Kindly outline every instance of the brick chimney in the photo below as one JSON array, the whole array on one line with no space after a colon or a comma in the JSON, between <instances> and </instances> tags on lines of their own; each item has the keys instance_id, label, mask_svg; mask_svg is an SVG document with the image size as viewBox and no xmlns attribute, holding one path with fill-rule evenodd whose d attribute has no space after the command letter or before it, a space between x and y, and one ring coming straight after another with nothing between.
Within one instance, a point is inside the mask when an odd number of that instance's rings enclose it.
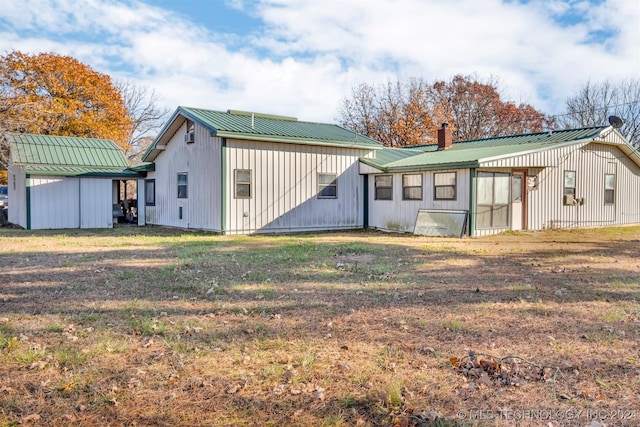
<instances>
[{"instance_id":1,"label":"brick chimney","mask_svg":"<svg viewBox=\"0 0 640 427\"><path fill-rule=\"evenodd\" d=\"M443 123L441 128L437 130L438 146L438 151L443 150L449 149L452 145L452 130L448 127L448 123Z\"/></svg>"}]
</instances>

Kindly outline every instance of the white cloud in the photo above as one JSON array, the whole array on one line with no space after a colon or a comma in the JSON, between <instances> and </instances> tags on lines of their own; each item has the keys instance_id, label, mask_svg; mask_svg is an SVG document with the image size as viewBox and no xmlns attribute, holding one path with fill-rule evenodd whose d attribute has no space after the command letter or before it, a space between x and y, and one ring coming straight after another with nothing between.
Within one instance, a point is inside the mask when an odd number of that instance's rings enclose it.
<instances>
[{"instance_id":1,"label":"white cloud","mask_svg":"<svg viewBox=\"0 0 640 427\"><path fill-rule=\"evenodd\" d=\"M301 0L227 0L227 4L262 20L264 32L238 31L237 35L222 34L187 21L186 17L136 0L4 0L0 13L0 53L14 49L33 53L47 51L72 55L100 71L153 88L172 111L178 104L218 109L245 109L296 116L304 120L333 121L341 99L348 95L352 86L361 82L376 83L399 77L420 76L428 80L447 79L456 73L499 77L505 92L512 100L528 102L548 113L561 112L563 102L581 83L609 78L636 77L640 76L640 4L635 0L607 0L597 4L581 1L534 0L527 2L488 0L351 0L325 0L321 2ZM608 40L594 40L593 30L613 34ZM579 18L570 23L562 20L567 13L577 13Z\"/></svg>"}]
</instances>

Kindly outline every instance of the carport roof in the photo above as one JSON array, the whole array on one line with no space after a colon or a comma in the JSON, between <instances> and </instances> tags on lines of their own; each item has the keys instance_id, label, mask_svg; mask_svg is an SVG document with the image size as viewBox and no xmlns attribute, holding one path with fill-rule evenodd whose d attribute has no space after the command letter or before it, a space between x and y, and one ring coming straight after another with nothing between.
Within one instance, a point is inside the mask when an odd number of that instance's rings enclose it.
<instances>
[{"instance_id":1,"label":"carport roof","mask_svg":"<svg viewBox=\"0 0 640 427\"><path fill-rule=\"evenodd\" d=\"M11 133L9 137L11 160L11 164L23 167L28 174L43 175L77 176L77 175L125 177L134 177L138 175L136 171L128 169L128 163L120 148L112 140L91 138Z\"/></svg>"}]
</instances>

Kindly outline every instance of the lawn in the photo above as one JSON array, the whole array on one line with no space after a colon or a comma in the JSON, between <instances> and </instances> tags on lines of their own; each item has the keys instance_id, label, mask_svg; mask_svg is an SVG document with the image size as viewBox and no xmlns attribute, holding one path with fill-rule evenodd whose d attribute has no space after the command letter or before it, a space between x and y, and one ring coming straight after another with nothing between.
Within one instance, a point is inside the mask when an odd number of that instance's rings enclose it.
<instances>
[{"instance_id":1,"label":"lawn","mask_svg":"<svg viewBox=\"0 0 640 427\"><path fill-rule=\"evenodd\" d=\"M608 425L640 425L640 240L640 227L512 233L483 238L448 239L370 232L280 236L226 236L159 228L120 227L110 230L30 231L0 228L0 425L203 426L207 425L306 426L358 426L567 425L586 426L594 419Z\"/></svg>"}]
</instances>

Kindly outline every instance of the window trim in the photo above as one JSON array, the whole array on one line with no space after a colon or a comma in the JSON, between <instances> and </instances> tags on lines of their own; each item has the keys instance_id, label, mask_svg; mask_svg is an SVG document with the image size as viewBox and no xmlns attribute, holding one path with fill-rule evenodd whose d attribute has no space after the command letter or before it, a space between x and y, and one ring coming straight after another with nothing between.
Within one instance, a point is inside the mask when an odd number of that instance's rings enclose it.
<instances>
[{"instance_id":1,"label":"window trim","mask_svg":"<svg viewBox=\"0 0 640 427\"><path fill-rule=\"evenodd\" d=\"M334 173L323 173L317 172L317 182L318 188L317 199L338 199L338 184L337 186L338 175ZM325 196L327 195L322 195L323 190L329 187L335 187L335 195ZM333 178L330 184L322 184L320 177L322 176L332 176Z\"/></svg>"},{"instance_id":2,"label":"window trim","mask_svg":"<svg viewBox=\"0 0 640 427\"><path fill-rule=\"evenodd\" d=\"M144 181L145 199L145 206L155 206L156 196L155 192L156 187L155 183L156 179L145 179ZM149 187L151 184L153 188L153 192L148 191ZM152 200L150 202L149 199L150 195L152 196Z\"/></svg>"},{"instance_id":3,"label":"window trim","mask_svg":"<svg viewBox=\"0 0 640 427\"><path fill-rule=\"evenodd\" d=\"M234 169L234 199L251 199L253 195L252 180L253 175L252 173L252 169ZM241 195L243 196L238 195L238 186L248 186L249 190L248 192L248 196ZM242 172L249 172L249 181L238 181L238 173Z\"/></svg>"},{"instance_id":4,"label":"window trim","mask_svg":"<svg viewBox=\"0 0 640 427\"><path fill-rule=\"evenodd\" d=\"M569 203L565 196L570 195L575 199L576 195L577 177L577 172L574 170L564 170L563 175L563 191L562 195L563 199L563 205L568 206L573 206L573 203ZM567 180L568 174L573 174L573 187L567 186Z\"/></svg>"},{"instance_id":5,"label":"window trim","mask_svg":"<svg viewBox=\"0 0 640 427\"><path fill-rule=\"evenodd\" d=\"M379 200L388 201L393 200L393 174L386 174L384 175L374 175L374 200ZM389 186L382 186L378 185L378 178L390 178L390 182ZM378 189L389 189L389 197L380 197L378 193Z\"/></svg>"},{"instance_id":6,"label":"window trim","mask_svg":"<svg viewBox=\"0 0 640 427\"><path fill-rule=\"evenodd\" d=\"M186 172L178 172L177 175L177 198L180 199L187 199L188 197L188 173ZM181 175L185 177L185 182L184 184L180 184L180 179ZM184 194L182 197L180 194L180 187L184 187L185 189Z\"/></svg>"},{"instance_id":7,"label":"window trim","mask_svg":"<svg viewBox=\"0 0 640 427\"><path fill-rule=\"evenodd\" d=\"M448 172L435 172L433 175L433 201L457 201L457 171L450 171ZM453 174L455 182L453 185L436 185L436 176L445 174ZM450 198L438 197L438 188L443 188L446 187L453 187L453 196Z\"/></svg>"},{"instance_id":8,"label":"window trim","mask_svg":"<svg viewBox=\"0 0 640 427\"><path fill-rule=\"evenodd\" d=\"M423 195L424 175L421 173L414 173L412 174L402 174L402 200L413 201L419 201L423 200ZM405 185L405 178L411 176L420 176L420 186L411 186ZM420 194L419 198L409 197L407 196L406 191L408 189L413 189L418 187L420 190Z\"/></svg>"},{"instance_id":9,"label":"window trim","mask_svg":"<svg viewBox=\"0 0 640 427\"><path fill-rule=\"evenodd\" d=\"M617 179L616 174L612 173L605 173L604 186L604 206L615 206L616 196ZM613 188L607 188L607 177L613 177ZM607 202L608 199L606 194L611 193L611 202Z\"/></svg>"}]
</instances>

